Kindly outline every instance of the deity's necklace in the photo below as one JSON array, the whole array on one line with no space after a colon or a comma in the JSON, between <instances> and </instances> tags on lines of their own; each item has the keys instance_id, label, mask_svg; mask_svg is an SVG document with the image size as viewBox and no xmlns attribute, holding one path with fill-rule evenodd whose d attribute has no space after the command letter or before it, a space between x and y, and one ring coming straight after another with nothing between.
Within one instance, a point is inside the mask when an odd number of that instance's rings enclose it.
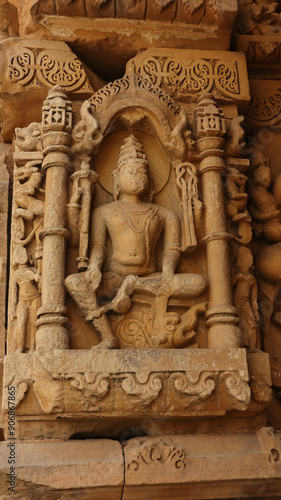
<instances>
[{"instance_id":1,"label":"deity's necklace","mask_svg":"<svg viewBox=\"0 0 281 500\"><path fill-rule=\"evenodd\" d=\"M134 208L132 203L129 205L124 202L114 201L115 209L120 213L125 216L128 222L129 226L135 233L140 234L148 227L151 220L155 215L158 211L156 207L151 204L147 208L147 204L138 204L143 208ZM137 221L133 222L129 214L136 215L145 215L144 221ZM135 226L136 223L142 222L140 227Z\"/></svg>"}]
</instances>

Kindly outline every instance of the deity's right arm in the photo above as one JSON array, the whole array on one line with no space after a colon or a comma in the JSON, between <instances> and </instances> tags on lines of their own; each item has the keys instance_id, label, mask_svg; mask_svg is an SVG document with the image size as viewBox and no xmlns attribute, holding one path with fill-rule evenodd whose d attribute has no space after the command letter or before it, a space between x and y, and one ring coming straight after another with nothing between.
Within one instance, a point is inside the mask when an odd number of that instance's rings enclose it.
<instances>
[{"instance_id":1,"label":"deity's right arm","mask_svg":"<svg viewBox=\"0 0 281 500\"><path fill-rule=\"evenodd\" d=\"M105 210L106 211L104 206L96 208L93 212L91 220L90 237L90 246L91 250L90 255L90 265L100 269L105 258L106 253L106 249L105 245L106 241L107 226Z\"/></svg>"}]
</instances>

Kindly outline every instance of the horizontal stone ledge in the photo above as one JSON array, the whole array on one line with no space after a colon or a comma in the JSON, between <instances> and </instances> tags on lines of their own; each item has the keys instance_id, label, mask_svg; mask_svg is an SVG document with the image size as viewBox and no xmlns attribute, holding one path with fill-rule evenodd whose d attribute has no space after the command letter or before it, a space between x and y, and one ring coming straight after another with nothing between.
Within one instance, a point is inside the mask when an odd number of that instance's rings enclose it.
<instances>
[{"instance_id":1,"label":"horizontal stone ledge","mask_svg":"<svg viewBox=\"0 0 281 500\"><path fill-rule=\"evenodd\" d=\"M59 350L39 351L28 353L13 353L6 356L5 361L6 368L14 366L26 366L38 360L49 372L64 373L79 373L83 372L108 373L139 372L145 382L147 373L159 371L190 371L201 372L205 370L217 371L234 370L238 371L243 379L248 380L248 373L245 349L232 349L122 349L67 350Z\"/></svg>"},{"instance_id":2,"label":"horizontal stone ledge","mask_svg":"<svg viewBox=\"0 0 281 500\"><path fill-rule=\"evenodd\" d=\"M103 422L106 427L106 418L132 417L150 414L177 417L222 415L227 411L236 410L243 411L249 406L250 398L249 376L245 349L194 349L172 350L167 349L121 350L94 350L89 351L75 350L57 350L10 354L5 357L4 380L4 407L7 413L9 398L9 387L13 385L18 417L32 415L56 415L67 419L70 415L77 415L82 423L83 415L97 417L103 415ZM28 391L29 397L25 401L25 395ZM37 401L41 408L39 412Z\"/></svg>"},{"instance_id":3,"label":"horizontal stone ledge","mask_svg":"<svg viewBox=\"0 0 281 500\"><path fill-rule=\"evenodd\" d=\"M268 497L278 497L281 484L281 434L275 434L273 428L262 428L256 434L206 435L188 435L134 438L123 444L123 451L120 442L107 439L63 442L62 441L16 442L14 449L11 441L0 443L0 498L8 498L8 494L10 466L8 462L11 451L15 450L16 473L16 490L17 498L39 498L59 494L68 498L78 498L96 500L136 500L165 498L165 500L185 499L196 500L245 497L252 498L260 498L261 492Z\"/></svg>"}]
</instances>

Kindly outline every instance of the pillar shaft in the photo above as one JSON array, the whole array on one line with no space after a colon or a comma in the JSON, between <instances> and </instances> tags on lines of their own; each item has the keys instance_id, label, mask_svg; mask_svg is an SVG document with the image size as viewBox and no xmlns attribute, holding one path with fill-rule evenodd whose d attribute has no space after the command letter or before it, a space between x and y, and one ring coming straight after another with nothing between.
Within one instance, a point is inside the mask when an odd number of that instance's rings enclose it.
<instances>
[{"instance_id":1,"label":"pillar shaft","mask_svg":"<svg viewBox=\"0 0 281 500\"><path fill-rule=\"evenodd\" d=\"M42 305L38 312L36 340L36 348L40 350L53 349L64 349L68 347L68 333L64 325L67 321L66 315L64 282L65 276L65 250L68 233L65 227L67 199L67 186L68 172L71 166L69 145L71 140L69 133L69 116L71 112L70 107L65 95L55 88L50 93L43 106L43 129L45 133L42 138L44 150L43 151L44 159L42 167L46 173L45 202L44 227L40 234L43 246L42 269Z\"/></svg>"},{"instance_id":2,"label":"pillar shaft","mask_svg":"<svg viewBox=\"0 0 281 500\"><path fill-rule=\"evenodd\" d=\"M225 200L222 176L225 172L224 153L224 146L225 122L222 110L217 105L212 95L207 94L200 97L195 114L195 126L197 139L196 146L201 162L199 168L205 212L205 241L207 249L207 262L209 289L209 304L206 323L209 328L208 335L208 344L210 348L233 348L240 347L240 332L237 326L238 322L237 312L233 305L232 288L232 280L229 243L231 236L227 230L227 223L225 209Z\"/></svg>"}]
</instances>

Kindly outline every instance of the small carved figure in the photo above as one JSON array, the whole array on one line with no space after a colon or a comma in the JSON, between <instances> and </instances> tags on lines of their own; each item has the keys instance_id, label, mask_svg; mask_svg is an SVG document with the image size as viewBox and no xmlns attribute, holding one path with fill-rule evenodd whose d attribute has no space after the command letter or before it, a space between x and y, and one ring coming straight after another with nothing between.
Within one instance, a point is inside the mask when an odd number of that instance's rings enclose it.
<instances>
[{"instance_id":1,"label":"small carved figure","mask_svg":"<svg viewBox=\"0 0 281 500\"><path fill-rule=\"evenodd\" d=\"M97 208L93 212L91 226L91 245L90 264L88 270L84 273L68 276L66 283L69 292L104 341L98 347L114 347L116 343L106 313L111 310L117 313L126 313L131 305L130 297L134 291L141 291L157 299L161 296L161 305L159 314L159 300L156 300L158 314L155 314L154 322L156 331L157 318L163 327L163 318L166 314L168 298L172 296L198 296L205 288L205 279L199 275L174 275L180 256L180 226L178 218L169 210L144 200L149 199L152 190L147 159L141 144L132 135L125 140L120 152L118 167L113 173L115 201ZM161 273L156 272L156 246L162 232L164 235L164 247ZM109 257L106 251L106 239L109 234L113 251ZM164 342L166 335L161 328L158 343ZM180 325L183 337L187 331ZM102 273L102 267L105 262L105 272ZM193 324L188 316L188 323ZM177 339L179 345L184 343Z\"/></svg>"},{"instance_id":2,"label":"small carved figure","mask_svg":"<svg viewBox=\"0 0 281 500\"><path fill-rule=\"evenodd\" d=\"M42 175L38 167L38 162L34 161L30 161L23 167L16 170L14 176L15 174L14 200L16 204L16 209L14 213L15 218L19 218L18 223L13 224L16 228L14 241L17 244L25 245L30 242L34 235L35 235L37 246L40 254L41 244L39 238L39 231L43 223L44 209L44 201L35 198L38 192L44 193L44 191L41 187ZM24 220L29 221L33 221L33 229L26 239L24 239L25 229Z\"/></svg>"},{"instance_id":3,"label":"small carved figure","mask_svg":"<svg viewBox=\"0 0 281 500\"><path fill-rule=\"evenodd\" d=\"M281 224L280 209L279 211L274 197L269 190L272 183L272 178L270 168L264 157L260 154L256 154L252 166L254 167L249 178L248 185L248 191L250 196L249 211L253 219L253 227L256 235L259 236L263 233L271 241L281 241Z\"/></svg>"},{"instance_id":4,"label":"small carved figure","mask_svg":"<svg viewBox=\"0 0 281 500\"><path fill-rule=\"evenodd\" d=\"M233 157L239 157L246 144L244 140L245 136L244 130L241 126L241 124L244 120L244 116L238 116L233 118L230 123L227 129L227 137L228 139L226 145L226 154Z\"/></svg>"},{"instance_id":5,"label":"small carved figure","mask_svg":"<svg viewBox=\"0 0 281 500\"><path fill-rule=\"evenodd\" d=\"M42 175L37 166L38 162L32 161L27 163L27 165L15 171L15 180L18 181L14 193L14 198L19 208L18 208L15 215L19 215L28 220L32 220L36 216L42 216L44 213L44 201L35 199L36 190L42 191L40 187L42 178ZM25 181L22 184L21 181Z\"/></svg>"},{"instance_id":6,"label":"small carved figure","mask_svg":"<svg viewBox=\"0 0 281 500\"><path fill-rule=\"evenodd\" d=\"M22 128L16 128L15 131L16 136L15 143L16 150L23 151L39 151L42 149L41 136L42 132L41 127L41 123L33 122L28 127Z\"/></svg>"},{"instance_id":7,"label":"small carved figure","mask_svg":"<svg viewBox=\"0 0 281 500\"><path fill-rule=\"evenodd\" d=\"M245 191L245 186L247 178L244 174L240 173L237 169L233 167L229 167L227 174L225 187L227 196L229 201L227 205L227 214L233 221L237 221L242 219L246 219L248 215L246 211L248 195Z\"/></svg>"},{"instance_id":8,"label":"small carved figure","mask_svg":"<svg viewBox=\"0 0 281 500\"><path fill-rule=\"evenodd\" d=\"M18 246L14 249L13 258L13 263L18 266L13 275L14 286L13 289L15 295L12 301L16 305L13 315L16 319L14 346L16 351L23 352L26 346L27 336L28 331L30 335L30 349L34 349L35 345L35 333L36 331L35 322L37 318L37 311L41 304L41 296L39 290L39 284L41 277L36 267L28 267L28 254L26 249L22 246Z\"/></svg>"},{"instance_id":9,"label":"small carved figure","mask_svg":"<svg viewBox=\"0 0 281 500\"><path fill-rule=\"evenodd\" d=\"M257 339L256 332L256 324L259 320L259 316L257 298L257 283L255 278L252 273L253 265L253 257L249 248L241 246L238 250L236 265L235 278L236 287L234 293L234 305L238 311L240 319L240 328L243 335L245 345L248 345L251 351L255 351Z\"/></svg>"}]
</instances>

